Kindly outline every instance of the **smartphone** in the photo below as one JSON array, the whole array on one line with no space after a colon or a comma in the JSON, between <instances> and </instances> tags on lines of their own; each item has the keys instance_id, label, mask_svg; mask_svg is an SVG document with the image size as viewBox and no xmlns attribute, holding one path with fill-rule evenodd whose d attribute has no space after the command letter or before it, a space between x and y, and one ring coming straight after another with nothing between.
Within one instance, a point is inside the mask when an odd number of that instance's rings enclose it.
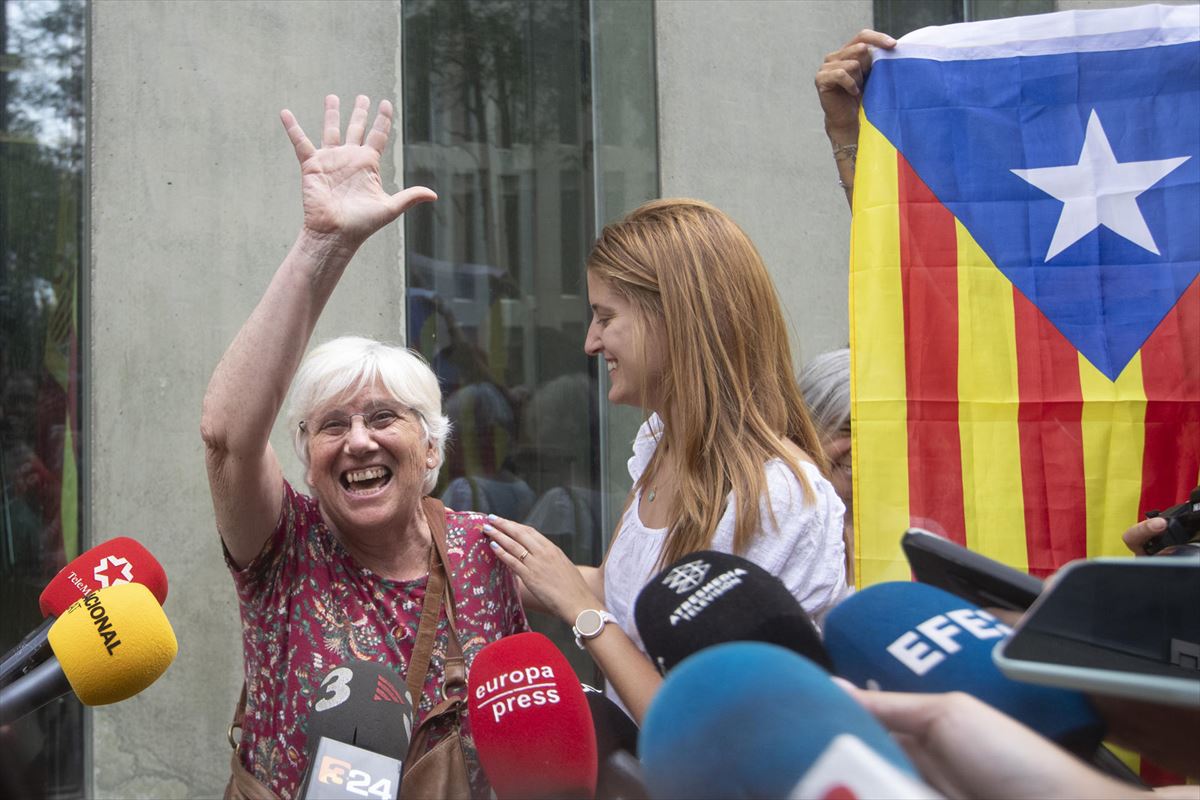
<instances>
[{"instance_id":1,"label":"smartphone","mask_svg":"<svg viewBox=\"0 0 1200 800\"><path fill-rule=\"evenodd\" d=\"M1200 550L1190 554L1150 558L1105 558L1075 561L1063 567L1052 583L1016 625L1012 634L997 645L992 658L1001 671L1013 679L1141 700L1200 708Z\"/></svg>"},{"instance_id":2,"label":"smartphone","mask_svg":"<svg viewBox=\"0 0 1200 800\"><path fill-rule=\"evenodd\" d=\"M939 587L982 607L995 607L1023 611L1031 606L1043 589L1043 582L1037 578L922 529L912 527L902 535L901 546L917 581Z\"/></svg>"}]
</instances>

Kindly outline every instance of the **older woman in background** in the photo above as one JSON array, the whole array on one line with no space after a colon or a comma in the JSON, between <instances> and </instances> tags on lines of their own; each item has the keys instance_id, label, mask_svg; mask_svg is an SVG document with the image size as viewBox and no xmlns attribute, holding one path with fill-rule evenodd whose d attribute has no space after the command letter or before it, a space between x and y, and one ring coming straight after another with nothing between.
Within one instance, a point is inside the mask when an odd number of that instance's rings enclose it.
<instances>
[{"instance_id":1,"label":"older woman in background","mask_svg":"<svg viewBox=\"0 0 1200 800\"><path fill-rule=\"evenodd\" d=\"M444 526L448 556L445 570L455 596L455 622L467 665L486 643L527 628L514 580L489 548L479 515L449 512L426 496L436 481L448 429L436 377L419 357L404 349L357 337L334 339L300 361L321 311L358 247L413 205L436 199L432 191L418 186L390 196L383 188L378 166L391 129L392 107L384 100L368 132L368 98L358 96L342 143L338 97L326 97L322 147L314 147L288 110L281 115L301 166L304 216L301 232L260 300L217 366L204 399L202 430L212 497L226 560L236 584L242 616L246 690L245 718L235 762L281 798L293 798L306 765L305 741L310 705L323 694L321 680L333 667L363 659L384 664L406 678L434 556L434 528ZM286 479L268 437L290 385L292 389L291 427L311 496L296 491ZM450 629L443 609L421 698L414 698L416 723L438 702ZM466 735L466 755L476 797L489 794Z\"/></svg>"},{"instance_id":2,"label":"older woman in background","mask_svg":"<svg viewBox=\"0 0 1200 800\"><path fill-rule=\"evenodd\" d=\"M851 462L850 352L844 348L819 355L806 364L798 377L799 387L820 435L821 447L830 465L829 479L845 507L843 530L846 556L846 573L848 582L854 583L853 556L854 552L852 467Z\"/></svg>"}]
</instances>

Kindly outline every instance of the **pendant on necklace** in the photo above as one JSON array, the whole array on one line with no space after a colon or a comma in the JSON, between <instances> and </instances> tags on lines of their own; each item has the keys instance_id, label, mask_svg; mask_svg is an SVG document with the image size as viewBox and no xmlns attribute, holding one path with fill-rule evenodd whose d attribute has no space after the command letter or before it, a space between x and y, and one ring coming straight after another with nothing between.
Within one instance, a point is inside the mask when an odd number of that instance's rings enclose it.
<instances>
[{"instance_id":1,"label":"pendant on necklace","mask_svg":"<svg viewBox=\"0 0 1200 800\"><path fill-rule=\"evenodd\" d=\"M651 488L647 496L648 502L654 502L656 495L656 490L653 488Z\"/></svg>"}]
</instances>

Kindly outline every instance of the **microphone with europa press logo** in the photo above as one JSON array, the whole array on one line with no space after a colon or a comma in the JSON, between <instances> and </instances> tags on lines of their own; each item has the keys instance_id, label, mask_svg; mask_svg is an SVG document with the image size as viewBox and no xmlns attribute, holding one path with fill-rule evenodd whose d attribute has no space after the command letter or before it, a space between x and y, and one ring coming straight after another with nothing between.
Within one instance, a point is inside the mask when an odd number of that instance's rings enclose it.
<instances>
[{"instance_id":1,"label":"microphone with europa press logo","mask_svg":"<svg viewBox=\"0 0 1200 800\"><path fill-rule=\"evenodd\" d=\"M488 644L476 656L468 677L468 701L472 733L481 765L499 800L528 800L536 798L593 798L597 787L597 751L594 724L582 686L566 658L546 636L538 633L519 633Z\"/></svg>"},{"instance_id":2,"label":"microphone with europa press logo","mask_svg":"<svg viewBox=\"0 0 1200 800\"><path fill-rule=\"evenodd\" d=\"M167 596L167 579L159 562L138 542L128 537L118 537L93 547L67 564L48 583L39 597L40 610L46 619L0 659L0 687L8 685L53 655L46 635L57 618L75 602L97 590L126 583L142 583L152 592L161 606Z\"/></svg>"},{"instance_id":3,"label":"microphone with europa press logo","mask_svg":"<svg viewBox=\"0 0 1200 800\"><path fill-rule=\"evenodd\" d=\"M1004 676L990 658L993 647L1012 630L987 612L944 590L920 583L896 582L872 585L847 598L830 612L825 621L825 643L838 675L861 687L901 692L966 692L1086 759L1095 753L1104 735L1104 723L1085 696L1078 692L1017 682Z\"/></svg>"},{"instance_id":4,"label":"microphone with europa press logo","mask_svg":"<svg viewBox=\"0 0 1200 800\"><path fill-rule=\"evenodd\" d=\"M178 647L174 633L157 599L146 586L134 582L98 589L70 605L48 630L48 640L54 655L0 691L0 725L12 722L72 691L84 705L94 706L119 702L145 689L165 671L176 655Z\"/></svg>"},{"instance_id":5,"label":"microphone with europa press logo","mask_svg":"<svg viewBox=\"0 0 1200 800\"><path fill-rule=\"evenodd\" d=\"M351 800L364 797L393 800L399 795L403 765L412 734L413 704L406 685L396 673L384 664L360 660L337 666L325 675L316 694L307 724L307 750L309 761L306 775L297 796L306 800Z\"/></svg>"},{"instance_id":6,"label":"microphone with europa press logo","mask_svg":"<svg viewBox=\"0 0 1200 800\"><path fill-rule=\"evenodd\" d=\"M713 551L698 551L683 557L651 579L637 597L634 614L639 635L650 658L664 675L685 658L710 646L733 641L759 641L785 647L828 669L832 668L816 625L781 580L753 562L735 555Z\"/></svg>"},{"instance_id":7,"label":"microphone with europa press logo","mask_svg":"<svg viewBox=\"0 0 1200 800\"><path fill-rule=\"evenodd\" d=\"M822 800L927 800L941 796L921 782L916 769L885 729L819 666L790 650L761 642L733 642L705 649L683 661L668 674L644 717L639 748L646 784L652 798L818 798Z\"/></svg>"}]
</instances>

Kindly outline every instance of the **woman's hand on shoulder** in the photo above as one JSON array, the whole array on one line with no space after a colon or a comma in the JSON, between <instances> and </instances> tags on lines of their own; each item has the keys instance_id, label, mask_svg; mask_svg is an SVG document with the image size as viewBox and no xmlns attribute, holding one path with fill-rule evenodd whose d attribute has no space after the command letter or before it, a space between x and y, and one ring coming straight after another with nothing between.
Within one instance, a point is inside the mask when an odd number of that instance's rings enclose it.
<instances>
[{"instance_id":1,"label":"woman's hand on shoulder","mask_svg":"<svg viewBox=\"0 0 1200 800\"><path fill-rule=\"evenodd\" d=\"M520 579L525 588L545 610L568 624L573 624L579 612L589 608L600 608L604 606L581 571L560 548L534 528L495 516L490 514L483 530L491 540L491 545L498 558Z\"/></svg>"},{"instance_id":2,"label":"woman's hand on shoulder","mask_svg":"<svg viewBox=\"0 0 1200 800\"><path fill-rule=\"evenodd\" d=\"M339 100L335 94L325 97L324 117L320 149L313 145L292 113L285 109L279 115L301 165L304 230L312 237L330 240L352 249L416 204L436 200L436 193L425 187L412 187L393 194L385 192L380 175L380 158L391 134L393 111L390 101L382 100L369 132L366 127L370 102L364 94L357 97L343 140Z\"/></svg>"}]
</instances>

